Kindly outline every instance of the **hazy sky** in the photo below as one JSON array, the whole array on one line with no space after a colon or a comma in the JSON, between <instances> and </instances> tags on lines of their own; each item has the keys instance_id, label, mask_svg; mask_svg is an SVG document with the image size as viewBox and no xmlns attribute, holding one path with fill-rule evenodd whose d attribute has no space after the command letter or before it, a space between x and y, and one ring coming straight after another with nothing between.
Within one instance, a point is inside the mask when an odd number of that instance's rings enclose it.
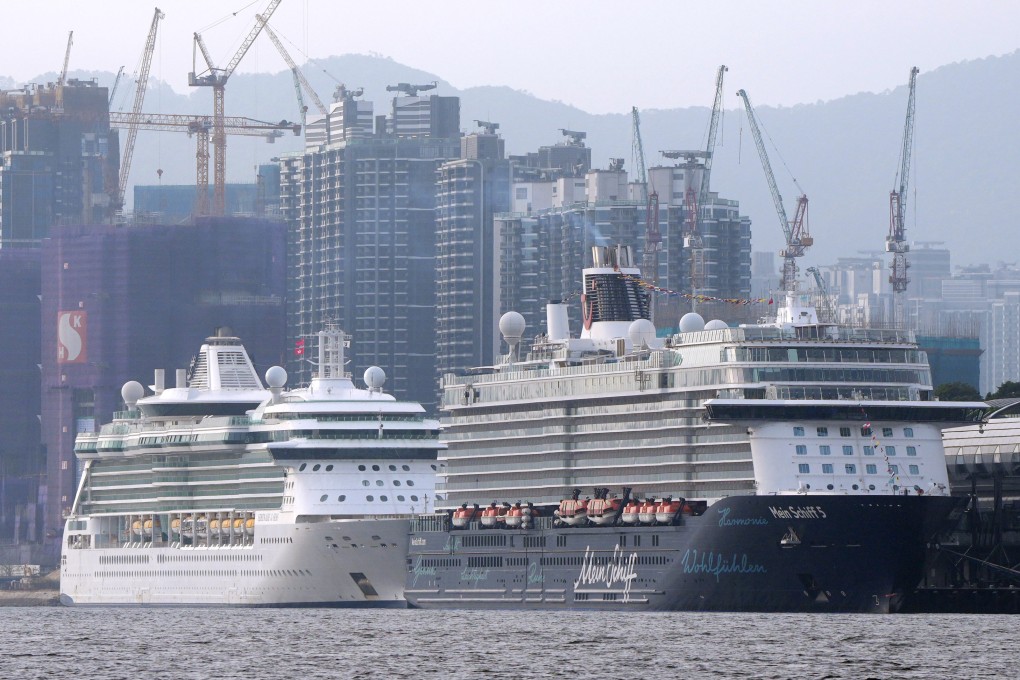
<instances>
[{"instance_id":1,"label":"hazy sky","mask_svg":"<svg viewBox=\"0 0 1020 680\"><path fill-rule=\"evenodd\" d=\"M383 2L328 0L284 0L269 23L284 37L297 62L345 53L374 53L435 74L459 88L481 85L505 85L577 106L592 113L625 112L634 104L643 109L710 105L715 71L723 62L730 67L726 104L733 105L731 89L746 88L757 105L786 105L832 99L862 91L882 91L905 83L911 65L927 72L947 63L1013 52L1020 46L1020 3L1013 0L863 0L828 2L821 0L470 0L387 0ZM75 31L70 68L132 72L137 66L155 5L135 0L19 0L3 2L4 34L0 42L0 73L21 82L61 68L68 31ZM165 12L151 74L185 93L192 62L192 32L200 31L218 65L224 67L269 1L159 0ZM280 71L286 67L271 44L260 36L238 71ZM357 87L357 74L331 74Z\"/></svg>"}]
</instances>

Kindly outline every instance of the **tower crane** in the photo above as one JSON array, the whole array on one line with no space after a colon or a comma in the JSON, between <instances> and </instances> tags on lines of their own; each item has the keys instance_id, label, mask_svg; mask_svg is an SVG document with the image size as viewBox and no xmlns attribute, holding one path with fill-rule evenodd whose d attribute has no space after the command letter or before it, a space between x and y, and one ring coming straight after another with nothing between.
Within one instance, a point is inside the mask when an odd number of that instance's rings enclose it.
<instances>
[{"instance_id":1,"label":"tower crane","mask_svg":"<svg viewBox=\"0 0 1020 680\"><path fill-rule=\"evenodd\" d=\"M808 199L802 190L797 205L793 221L788 219L771 167L755 114L746 92L742 88L737 94L742 98L751 130L769 186L775 207L785 238L785 247L779 254L783 258L782 285L783 291L794 292L797 288L797 267L796 258L803 256L807 247L813 244L813 239L809 234L807 218ZM795 180L795 185L800 189Z\"/></svg>"},{"instance_id":2,"label":"tower crane","mask_svg":"<svg viewBox=\"0 0 1020 680\"><path fill-rule=\"evenodd\" d=\"M721 65L717 73L715 97L712 110L706 147L705 165L699 195L699 205L703 205L709 192L711 170L719 122L722 110L722 103L724 75L728 70L727 66Z\"/></svg>"},{"instance_id":3,"label":"tower crane","mask_svg":"<svg viewBox=\"0 0 1020 680\"><path fill-rule=\"evenodd\" d=\"M908 264L906 254L910 249L905 237L905 207L911 159L915 103L915 94L916 78L919 71L918 67L913 67L910 72L909 81L907 111L901 149L898 177L899 185L890 194L890 227L886 242L886 251L893 255L889 280L896 295L897 322L902 322L902 294L906 291L909 280L907 276Z\"/></svg>"},{"instance_id":4,"label":"tower crane","mask_svg":"<svg viewBox=\"0 0 1020 680\"><path fill-rule=\"evenodd\" d=\"M683 246L690 253L691 259L690 271L691 295L697 295L699 290L705 286L704 245L699 229L699 190L703 183L699 179L704 173L706 157L706 152L701 150L670 150L661 152L664 157L684 161L677 166L684 169L683 238Z\"/></svg>"},{"instance_id":5,"label":"tower crane","mask_svg":"<svg viewBox=\"0 0 1020 680\"><path fill-rule=\"evenodd\" d=\"M173 114L155 114L110 112L110 124L114 127L121 125L134 126L137 130L176 131L194 135L197 141L196 158L196 213L203 214L202 206L208 207L208 168L210 131L214 129L215 122L210 116L197 116ZM221 120L224 134L239 136L262 136L271 144L287 130L296 135L300 134L300 125L282 121L274 123L242 117L226 117Z\"/></svg>"},{"instance_id":6,"label":"tower crane","mask_svg":"<svg viewBox=\"0 0 1020 680\"><path fill-rule=\"evenodd\" d=\"M117 73L110 91L108 105L112 105L120 82L123 75L124 68L123 64L119 69Z\"/></svg>"},{"instance_id":7,"label":"tower crane","mask_svg":"<svg viewBox=\"0 0 1020 680\"><path fill-rule=\"evenodd\" d=\"M270 0L269 5L258 17L253 27L226 67L221 69L216 67L200 34L194 32L193 49L193 68L189 75L189 85L196 87L211 87L213 92L213 129L212 134L214 161L214 200L212 212L216 215L223 215L225 210L226 154L225 109L224 111L225 86L230 77L282 0ZM198 72L195 64L196 50L201 52L207 68L204 72ZM203 195L201 201L203 209L206 200Z\"/></svg>"},{"instance_id":8,"label":"tower crane","mask_svg":"<svg viewBox=\"0 0 1020 680\"><path fill-rule=\"evenodd\" d=\"M158 24L166 15L157 7L154 12L153 18L143 51L131 113L136 116L140 114L147 89L149 74L155 46ZM116 211L122 210L138 130L137 125L129 122L120 167L120 173L112 208Z\"/></svg>"},{"instance_id":9,"label":"tower crane","mask_svg":"<svg viewBox=\"0 0 1020 680\"><path fill-rule=\"evenodd\" d=\"M435 89L437 86L437 81L432 81L431 83L423 84L417 84L401 83L394 85L387 85L385 89L389 92L400 92L406 94L407 96L414 97L418 95L419 91L425 91Z\"/></svg>"},{"instance_id":10,"label":"tower crane","mask_svg":"<svg viewBox=\"0 0 1020 680\"><path fill-rule=\"evenodd\" d=\"M637 182L640 193L640 200L646 204L646 218L645 239L641 269L643 278L654 285L658 285L658 259L662 246L662 241L659 223L659 207L658 194L653 190L649 192L647 173L640 127L640 118L638 108L632 106L632 155L637 174Z\"/></svg>"},{"instance_id":11,"label":"tower crane","mask_svg":"<svg viewBox=\"0 0 1020 680\"><path fill-rule=\"evenodd\" d=\"M474 122L478 127L483 129L485 134L489 135L493 135L497 134L497 130L500 128L500 124L495 122L480 120L476 119Z\"/></svg>"},{"instance_id":12,"label":"tower crane","mask_svg":"<svg viewBox=\"0 0 1020 680\"><path fill-rule=\"evenodd\" d=\"M324 115L328 112L326 107L312 87L277 35L269 26L266 19L258 14L257 18L263 25L263 29L291 70L299 105L302 127L306 122L306 109L300 88L304 87L319 113Z\"/></svg>"}]
</instances>

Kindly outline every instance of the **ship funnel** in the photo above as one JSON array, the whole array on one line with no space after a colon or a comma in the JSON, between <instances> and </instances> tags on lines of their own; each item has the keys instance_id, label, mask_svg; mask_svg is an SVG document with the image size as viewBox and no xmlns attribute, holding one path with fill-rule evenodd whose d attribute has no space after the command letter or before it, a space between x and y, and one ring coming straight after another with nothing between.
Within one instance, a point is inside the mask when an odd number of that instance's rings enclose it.
<instances>
[{"instance_id":1,"label":"ship funnel","mask_svg":"<svg viewBox=\"0 0 1020 680\"><path fill-rule=\"evenodd\" d=\"M564 340L569 339L569 326L567 305L559 300L553 300L548 303L546 307L547 317L547 334L550 341Z\"/></svg>"},{"instance_id":2,"label":"ship funnel","mask_svg":"<svg viewBox=\"0 0 1020 680\"><path fill-rule=\"evenodd\" d=\"M154 383L152 387L153 392L157 395L161 395L165 388L165 369L159 368L161 369L155 369L154 374Z\"/></svg>"},{"instance_id":3,"label":"ship funnel","mask_svg":"<svg viewBox=\"0 0 1020 680\"><path fill-rule=\"evenodd\" d=\"M176 383L176 388L187 388L187 369L176 369L175 373Z\"/></svg>"},{"instance_id":4,"label":"ship funnel","mask_svg":"<svg viewBox=\"0 0 1020 680\"><path fill-rule=\"evenodd\" d=\"M615 269L624 268L631 268L635 267L632 246L618 245L614 247L606 246L592 246L592 259L594 268L611 268Z\"/></svg>"}]
</instances>

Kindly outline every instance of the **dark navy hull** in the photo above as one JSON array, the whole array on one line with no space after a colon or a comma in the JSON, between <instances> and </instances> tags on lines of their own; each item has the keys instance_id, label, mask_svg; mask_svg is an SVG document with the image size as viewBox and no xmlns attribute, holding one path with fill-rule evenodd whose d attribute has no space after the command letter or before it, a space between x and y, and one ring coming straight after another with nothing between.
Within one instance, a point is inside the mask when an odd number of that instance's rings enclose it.
<instances>
[{"instance_id":1,"label":"dark navy hull","mask_svg":"<svg viewBox=\"0 0 1020 680\"><path fill-rule=\"evenodd\" d=\"M927 496L849 496L799 495L729 497L713 505L701 516L684 516L676 526L553 527L548 524L530 529L427 530L423 521L412 530L406 598L413 607L681 610L819 612L897 612L905 594L913 590L923 577L926 548L958 507L957 498Z\"/></svg>"}]
</instances>

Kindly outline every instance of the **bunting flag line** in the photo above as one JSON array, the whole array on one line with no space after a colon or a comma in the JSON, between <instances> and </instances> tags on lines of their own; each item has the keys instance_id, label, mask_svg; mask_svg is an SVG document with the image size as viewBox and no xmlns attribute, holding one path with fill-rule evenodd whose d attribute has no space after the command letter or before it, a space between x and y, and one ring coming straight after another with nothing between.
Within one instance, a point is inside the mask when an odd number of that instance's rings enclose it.
<instances>
[{"instance_id":1,"label":"bunting flag line","mask_svg":"<svg viewBox=\"0 0 1020 680\"><path fill-rule=\"evenodd\" d=\"M654 285L638 277L620 272L620 276L626 280L634 282L649 291L666 295L679 297L688 300L693 300L697 302L721 302L738 305L761 304L766 304L770 305L774 304L773 298L752 298L748 299L738 298L721 298L712 296L697 294L685 293Z\"/></svg>"}]
</instances>

